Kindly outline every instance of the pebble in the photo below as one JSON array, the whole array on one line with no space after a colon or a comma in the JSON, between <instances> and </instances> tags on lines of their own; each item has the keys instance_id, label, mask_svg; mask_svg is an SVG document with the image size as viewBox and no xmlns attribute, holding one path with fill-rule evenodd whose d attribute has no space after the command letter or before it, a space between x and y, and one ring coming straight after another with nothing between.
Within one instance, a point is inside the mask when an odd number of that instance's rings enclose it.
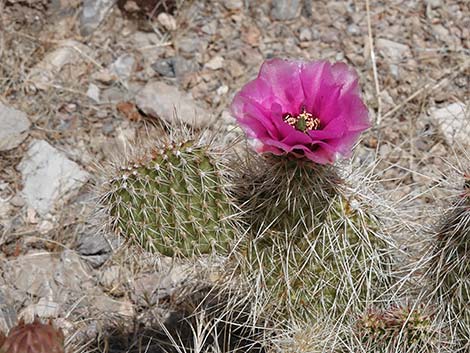
<instances>
[{"instance_id":1,"label":"pebble","mask_svg":"<svg viewBox=\"0 0 470 353\"><path fill-rule=\"evenodd\" d=\"M97 103L101 102L100 101L100 91L99 87L92 83L90 83L86 95L87 93L87 96Z\"/></svg>"},{"instance_id":2,"label":"pebble","mask_svg":"<svg viewBox=\"0 0 470 353\"><path fill-rule=\"evenodd\" d=\"M440 127L446 141L450 145L454 145L456 142L462 146L465 146L469 144L468 136L470 136L470 123L469 114L464 103L460 102L456 102L444 107L432 110L431 113L431 118L435 120Z\"/></svg>"},{"instance_id":3,"label":"pebble","mask_svg":"<svg viewBox=\"0 0 470 353\"><path fill-rule=\"evenodd\" d=\"M179 56L175 56L177 57L172 57L158 60L151 65L152 69L156 72L165 77L175 77L180 78L186 74L192 72L198 71L199 67L197 63L192 60L188 60Z\"/></svg>"},{"instance_id":4,"label":"pebble","mask_svg":"<svg viewBox=\"0 0 470 353\"><path fill-rule=\"evenodd\" d=\"M272 3L271 17L275 20L291 20L296 18L300 12L301 2L300 0L273 0Z\"/></svg>"},{"instance_id":5,"label":"pebble","mask_svg":"<svg viewBox=\"0 0 470 353\"><path fill-rule=\"evenodd\" d=\"M303 28L300 30L299 39L302 41L311 41L313 36L311 30L308 28Z\"/></svg>"},{"instance_id":6,"label":"pebble","mask_svg":"<svg viewBox=\"0 0 470 353\"><path fill-rule=\"evenodd\" d=\"M81 43L74 40L63 40L57 44L57 47L51 52L45 55L45 57L36 65L32 68L28 76L28 81L32 83L34 87L41 90L45 90L49 89L55 80L59 72L67 65L75 66L84 60L83 53L90 55L90 51L88 47Z\"/></svg>"},{"instance_id":7,"label":"pebble","mask_svg":"<svg viewBox=\"0 0 470 353\"><path fill-rule=\"evenodd\" d=\"M176 21L174 17L166 13L162 12L157 17L157 21L168 31L172 31L176 30L177 26Z\"/></svg>"},{"instance_id":8,"label":"pebble","mask_svg":"<svg viewBox=\"0 0 470 353\"><path fill-rule=\"evenodd\" d=\"M110 243L103 234L99 233L97 234L93 232L88 232L86 233L81 233L78 238L77 252L83 256L85 260L89 262L91 266L95 268L99 267L105 263L107 259L111 256L112 249Z\"/></svg>"},{"instance_id":9,"label":"pebble","mask_svg":"<svg viewBox=\"0 0 470 353\"><path fill-rule=\"evenodd\" d=\"M410 47L407 45L382 38L379 38L376 44L378 49L382 54L385 58L392 62L396 63L401 61L412 56L411 53Z\"/></svg>"},{"instance_id":10,"label":"pebble","mask_svg":"<svg viewBox=\"0 0 470 353\"><path fill-rule=\"evenodd\" d=\"M229 10L238 10L243 8L243 0L223 0L222 2L225 7Z\"/></svg>"},{"instance_id":11,"label":"pebble","mask_svg":"<svg viewBox=\"0 0 470 353\"><path fill-rule=\"evenodd\" d=\"M110 67L110 72L116 75L119 79L125 83L129 80L134 69L135 63L135 59L133 55L128 54L124 54L117 59Z\"/></svg>"},{"instance_id":12,"label":"pebble","mask_svg":"<svg viewBox=\"0 0 470 353\"><path fill-rule=\"evenodd\" d=\"M182 92L177 88L162 82L156 81L151 81L136 95L136 105L145 113L152 116L158 117L170 123L176 123L183 122L197 128L207 126L213 117L203 108L198 105L193 99L190 94Z\"/></svg>"},{"instance_id":13,"label":"pebble","mask_svg":"<svg viewBox=\"0 0 470 353\"><path fill-rule=\"evenodd\" d=\"M24 112L5 105L0 102L0 151L6 151L15 148L25 140L28 135L31 124Z\"/></svg>"},{"instance_id":14,"label":"pebble","mask_svg":"<svg viewBox=\"0 0 470 353\"><path fill-rule=\"evenodd\" d=\"M30 143L29 148L18 166L22 176L23 188L21 195L24 199L27 205L34 208L42 217L53 210L54 206L59 203L63 204L71 197L73 192L85 184L90 175L82 169L74 162L70 160L62 153L43 140L34 140Z\"/></svg>"},{"instance_id":15,"label":"pebble","mask_svg":"<svg viewBox=\"0 0 470 353\"><path fill-rule=\"evenodd\" d=\"M213 70L218 70L223 68L224 66L224 58L220 56L215 56L207 62L204 66L206 68Z\"/></svg>"},{"instance_id":16,"label":"pebble","mask_svg":"<svg viewBox=\"0 0 470 353\"><path fill-rule=\"evenodd\" d=\"M80 20L80 31L83 36L87 36L93 33L99 26L114 5L117 0L83 0L83 8Z\"/></svg>"}]
</instances>

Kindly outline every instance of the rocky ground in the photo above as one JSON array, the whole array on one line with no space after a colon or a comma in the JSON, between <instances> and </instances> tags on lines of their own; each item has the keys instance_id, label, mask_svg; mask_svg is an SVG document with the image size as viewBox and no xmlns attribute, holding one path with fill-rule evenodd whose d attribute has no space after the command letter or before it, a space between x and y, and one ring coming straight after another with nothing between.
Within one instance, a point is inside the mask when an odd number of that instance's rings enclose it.
<instances>
[{"instance_id":1,"label":"rocky ground","mask_svg":"<svg viewBox=\"0 0 470 353\"><path fill-rule=\"evenodd\" d=\"M156 123L160 119L172 123L176 107L180 118L196 128L209 127L220 132L222 138L230 139L240 133L227 109L235 92L255 75L265 58L280 57L344 61L357 68L374 127L364 137L356 153L358 164L379 160L377 171L386 189L393 190L393 198L412 210L418 223L433 218L432 210L445 205L449 191L440 187L442 175L451 170L469 145L470 125L470 4L464 0L393 0L385 2L370 1L370 10L365 1L306 0L130 1L90 0L0 0L0 268L0 329L6 330L18 317L56 317L73 341L93 336L103 318L126 317L129 322L163 298L170 298L176 284L184 281L190 270L183 267L161 272L169 265L142 252L121 247L122 240L97 232L89 218L94 194L92 187L100 183L98 166L125 153L129 142L162 134ZM196 122L191 117L193 111L198 111Z\"/></svg>"}]
</instances>

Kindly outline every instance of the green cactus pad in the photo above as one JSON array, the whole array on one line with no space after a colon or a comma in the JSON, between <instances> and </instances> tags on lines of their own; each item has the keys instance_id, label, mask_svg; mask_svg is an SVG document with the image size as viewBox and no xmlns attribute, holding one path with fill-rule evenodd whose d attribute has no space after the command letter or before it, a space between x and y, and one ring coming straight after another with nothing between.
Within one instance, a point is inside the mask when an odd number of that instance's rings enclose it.
<instances>
[{"instance_id":1,"label":"green cactus pad","mask_svg":"<svg viewBox=\"0 0 470 353\"><path fill-rule=\"evenodd\" d=\"M181 143L170 143L160 148L155 148L138 159L119 169L116 176L109 180L108 189L101 202L105 207L111 219L113 229L151 251L155 251L168 256L180 255L188 256L228 251L235 229L232 225L232 220L236 212L227 189L228 183L220 158L207 146L196 140L189 140Z\"/></svg>"}]
</instances>

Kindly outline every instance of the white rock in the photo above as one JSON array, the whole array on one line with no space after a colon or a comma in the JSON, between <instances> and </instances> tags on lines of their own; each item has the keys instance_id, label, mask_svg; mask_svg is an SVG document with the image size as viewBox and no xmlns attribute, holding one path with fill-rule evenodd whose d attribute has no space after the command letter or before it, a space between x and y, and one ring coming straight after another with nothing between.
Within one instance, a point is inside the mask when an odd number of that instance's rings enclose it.
<instances>
[{"instance_id":1,"label":"white rock","mask_svg":"<svg viewBox=\"0 0 470 353\"><path fill-rule=\"evenodd\" d=\"M100 91L99 87L92 83L90 83L86 95L93 100L98 103L100 102Z\"/></svg>"},{"instance_id":2,"label":"white rock","mask_svg":"<svg viewBox=\"0 0 470 353\"><path fill-rule=\"evenodd\" d=\"M27 117L25 113L16 109L9 107L5 105L0 102L0 151L6 151L14 148L18 146L27 137L29 129L31 124Z\"/></svg>"},{"instance_id":3,"label":"white rock","mask_svg":"<svg viewBox=\"0 0 470 353\"><path fill-rule=\"evenodd\" d=\"M469 138L470 134L470 112L464 103L460 102L456 102L445 107L437 109L431 110L431 117L438 123L447 143L450 144L458 143L464 145L468 145L470 142Z\"/></svg>"},{"instance_id":4,"label":"white rock","mask_svg":"<svg viewBox=\"0 0 470 353\"><path fill-rule=\"evenodd\" d=\"M45 215L60 203L66 202L70 197L73 191L82 186L89 179L89 174L81 169L75 162L71 161L63 154L46 142L41 140L34 140L30 145L28 150L17 169L22 173L23 186L22 195L27 204L34 209L41 215Z\"/></svg>"},{"instance_id":5,"label":"white rock","mask_svg":"<svg viewBox=\"0 0 470 353\"><path fill-rule=\"evenodd\" d=\"M243 6L243 1L241 0L223 0L223 4L227 9L232 10L238 10L242 8Z\"/></svg>"},{"instance_id":6,"label":"white rock","mask_svg":"<svg viewBox=\"0 0 470 353\"><path fill-rule=\"evenodd\" d=\"M196 104L190 94L179 91L176 87L168 85L162 82L154 81L149 83L136 95L136 103L139 108L147 114L158 117L170 123L177 122L183 122L198 128L205 126L212 120L212 116L204 109Z\"/></svg>"},{"instance_id":7,"label":"white rock","mask_svg":"<svg viewBox=\"0 0 470 353\"><path fill-rule=\"evenodd\" d=\"M77 64L77 62L83 61L83 54L88 55L90 49L83 44L73 40L65 40L60 42L55 50L49 53L33 68L28 76L28 80L37 88L43 90L47 90L54 81L55 78L65 65Z\"/></svg>"},{"instance_id":8,"label":"white rock","mask_svg":"<svg viewBox=\"0 0 470 353\"><path fill-rule=\"evenodd\" d=\"M224 58L220 56L215 56L204 65L204 67L212 70L216 70L220 69L224 67Z\"/></svg>"},{"instance_id":9,"label":"white rock","mask_svg":"<svg viewBox=\"0 0 470 353\"><path fill-rule=\"evenodd\" d=\"M407 45L382 38L379 38L376 43L377 48L382 54L385 58L393 62L398 62L406 58L411 58L411 51L408 45Z\"/></svg>"},{"instance_id":10,"label":"white rock","mask_svg":"<svg viewBox=\"0 0 470 353\"><path fill-rule=\"evenodd\" d=\"M221 85L223 86L218 87L216 91L217 95L222 96L228 93L229 87L225 85Z\"/></svg>"},{"instance_id":11,"label":"white rock","mask_svg":"<svg viewBox=\"0 0 470 353\"><path fill-rule=\"evenodd\" d=\"M168 31L172 31L176 30L176 21L174 17L166 13L162 12L157 17L157 21Z\"/></svg>"}]
</instances>

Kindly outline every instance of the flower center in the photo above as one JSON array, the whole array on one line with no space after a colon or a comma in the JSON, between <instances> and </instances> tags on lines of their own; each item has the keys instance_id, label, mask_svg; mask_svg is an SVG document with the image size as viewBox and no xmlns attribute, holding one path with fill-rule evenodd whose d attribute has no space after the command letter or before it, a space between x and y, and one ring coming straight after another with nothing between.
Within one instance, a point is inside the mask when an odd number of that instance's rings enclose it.
<instances>
[{"instance_id":1,"label":"flower center","mask_svg":"<svg viewBox=\"0 0 470 353\"><path fill-rule=\"evenodd\" d=\"M297 115L292 115L288 113L283 116L283 121L297 130L306 133L313 130L318 130L320 126L320 119L309 113L303 108L301 113Z\"/></svg>"}]
</instances>

